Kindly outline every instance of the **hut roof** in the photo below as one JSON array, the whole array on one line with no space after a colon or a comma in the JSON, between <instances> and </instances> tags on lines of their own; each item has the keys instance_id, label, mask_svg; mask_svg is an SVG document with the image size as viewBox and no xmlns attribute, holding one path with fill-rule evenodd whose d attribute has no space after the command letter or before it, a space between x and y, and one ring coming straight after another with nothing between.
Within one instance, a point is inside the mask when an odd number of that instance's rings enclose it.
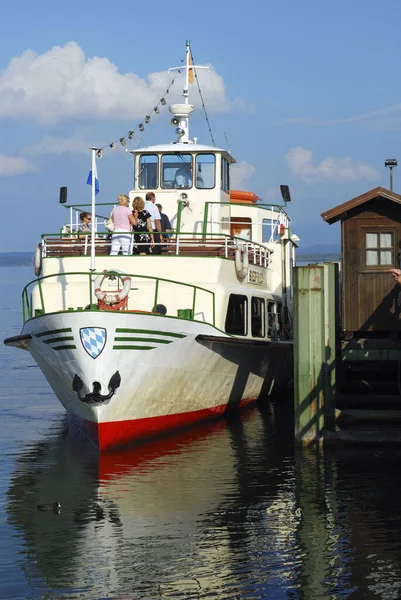
<instances>
[{"instance_id":1,"label":"hut roof","mask_svg":"<svg viewBox=\"0 0 401 600\"><path fill-rule=\"evenodd\" d=\"M341 219L346 218L346 213L352 209L377 198L381 198L389 200L401 205L401 195L379 186L365 193L322 213L321 216L327 223L331 224Z\"/></svg>"}]
</instances>

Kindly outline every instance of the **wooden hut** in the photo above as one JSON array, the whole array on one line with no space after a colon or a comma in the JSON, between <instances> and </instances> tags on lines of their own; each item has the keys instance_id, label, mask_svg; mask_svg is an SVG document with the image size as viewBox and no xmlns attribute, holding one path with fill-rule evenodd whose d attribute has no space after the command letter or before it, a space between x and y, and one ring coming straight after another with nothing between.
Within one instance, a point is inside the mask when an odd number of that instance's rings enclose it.
<instances>
[{"instance_id":1,"label":"wooden hut","mask_svg":"<svg viewBox=\"0 0 401 600\"><path fill-rule=\"evenodd\" d=\"M395 285L393 277L388 271L392 267L400 268L401 254L401 195L381 187L377 187L369 191L325 212L321 216L329 225L341 219L342 287L342 332L345 339L366 339L401 338L400 316L401 306L401 289L399 285Z\"/></svg>"}]
</instances>

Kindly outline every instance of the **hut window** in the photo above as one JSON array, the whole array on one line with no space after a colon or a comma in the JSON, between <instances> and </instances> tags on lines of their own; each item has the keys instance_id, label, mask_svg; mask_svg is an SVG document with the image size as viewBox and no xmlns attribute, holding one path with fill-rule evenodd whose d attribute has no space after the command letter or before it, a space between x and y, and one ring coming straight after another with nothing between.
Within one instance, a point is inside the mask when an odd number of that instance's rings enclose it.
<instances>
[{"instance_id":1,"label":"hut window","mask_svg":"<svg viewBox=\"0 0 401 600\"><path fill-rule=\"evenodd\" d=\"M142 189L153 189L158 187L158 155L141 155L139 161L139 187Z\"/></svg>"},{"instance_id":2,"label":"hut window","mask_svg":"<svg viewBox=\"0 0 401 600\"><path fill-rule=\"evenodd\" d=\"M392 265L394 261L393 238L393 232L365 232L366 252L366 265L369 266L388 265Z\"/></svg>"},{"instance_id":3,"label":"hut window","mask_svg":"<svg viewBox=\"0 0 401 600\"><path fill-rule=\"evenodd\" d=\"M264 329L265 329L264 317L265 315L265 303L263 298L256 297L252 297L251 304L251 317L252 337L264 337L265 333Z\"/></svg>"},{"instance_id":4,"label":"hut window","mask_svg":"<svg viewBox=\"0 0 401 600\"><path fill-rule=\"evenodd\" d=\"M225 332L236 335L247 335L247 297L243 295L230 294L225 324Z\"/></svg>"}]
</instances>

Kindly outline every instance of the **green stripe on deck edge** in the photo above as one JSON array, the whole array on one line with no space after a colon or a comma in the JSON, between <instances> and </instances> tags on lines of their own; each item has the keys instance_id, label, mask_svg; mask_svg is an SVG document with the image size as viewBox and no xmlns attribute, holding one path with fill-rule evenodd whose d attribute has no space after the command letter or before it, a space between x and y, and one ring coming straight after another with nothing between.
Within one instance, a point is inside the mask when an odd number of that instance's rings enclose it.
<instances>
[{"instance_id":1,"label":"green stripe on deck edge","mask_svg":"<svg viewBox=\"0 0 401 600\"><path fill-rule=\"evenodd\" d=\"M117 346L113 346L113 350L151 350L156 348L157 347L147 346L140 346L126 345L128 346L122 345L115 345Z\"/></svg>"},{"instance_id":2,"label":"green stripe on deck edge","mask_svg":"<svg viewBox=\"0 0 401 600\"><path fill-rule=\"evenodd\" d=\"M66 336L64 337L52 338L42 341L46 344L57 343L55 342L73 341L75 337L71 336Z\"/></svg>"},{"instance_id":3,"label":"green stripe on deck edge","mask_svg":"<svg viewBox=\"0 0 401 600\"><path fill-rule=\"evenodd\" d=\"M148 330L134 329L120 328L116 328L116 333L134 333L151 334L162 335L180 338L184 338L187 336L184 334L175 333L171 333L155 330Z\"/></svg>"},{"instance_id":4,"label":"green stripe on deck edge","mask_svg":"<svg viewBox=\"0 0 401 600\"><path fill-rule=\"evenodd\" d=\"M35 337L40 337L48 335L58 334L59 333L63 333L72 332L72 329L70 328L65 328L63 329L49 330L49 331L38 333L40 334L35 334Z\"/></svg>"},{"instance_id":5,"label":"green stripe on deck edge","mask_svg":"<svg viewBox=\"0 0 401 600\"><path fill-rule=\"evenodd\" d=\"M115 342L119 341L126 342L136 341L139 342L149 342L165 344L169 344L173 342L173 340L159 339L154 338L136 337L132 337L116 336L114 339Z\"/></svg>"},{"instance_id":6,"label":"green stripe on deck edge","mask_svg":"<svg viewBox=\"0 0 401 600\"><path fill-rule=\"evenodd\" d=\"M62 346L55 346L54 345L53 350L59 351L59 350L76 349L76 346L74 345L64 345Z\"/></svg>"}]
</instances>

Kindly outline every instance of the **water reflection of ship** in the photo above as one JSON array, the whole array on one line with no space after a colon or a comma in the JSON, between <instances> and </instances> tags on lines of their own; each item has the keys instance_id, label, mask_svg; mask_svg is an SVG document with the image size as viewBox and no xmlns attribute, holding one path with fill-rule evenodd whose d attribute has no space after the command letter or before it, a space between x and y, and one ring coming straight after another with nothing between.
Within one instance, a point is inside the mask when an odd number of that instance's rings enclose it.
<instances>
[{"instance_id":1,"label":"water reflection of ship","mask_svg":"<svg viewBox=\"0 0 401 600\"><path fill-rule=\"evenodd\" d=\"M18 462L9 492L8 511L9 521L25 539L27 549L23 567L29 579L40 569L49 588L59 587L61 579L64 588L100 593L155 592L162 586L164 597L179 597L184 590L219 589L219 598L234 598L233 590L252 583L251 570L260 568L260 552L267 543L271 552L283 550L296 529L296 521L284 517L293 514L294 502L292 487L286 484L286 477L294 474L285 467L287 451L279 452L274 439L275 432L269 414L261 415L257 409L251 409L232 422L219 421L123 452L90 457L88 452L80 453L78 446L66 444L60 435L28 448ZM61 515L45 515L36 511L36 504L50 499L62 502ZM277 502L281 507L280 516L271 512ZM263 543L254 535L256 528L264 539Z\"/></svg>"}]
</instances>

